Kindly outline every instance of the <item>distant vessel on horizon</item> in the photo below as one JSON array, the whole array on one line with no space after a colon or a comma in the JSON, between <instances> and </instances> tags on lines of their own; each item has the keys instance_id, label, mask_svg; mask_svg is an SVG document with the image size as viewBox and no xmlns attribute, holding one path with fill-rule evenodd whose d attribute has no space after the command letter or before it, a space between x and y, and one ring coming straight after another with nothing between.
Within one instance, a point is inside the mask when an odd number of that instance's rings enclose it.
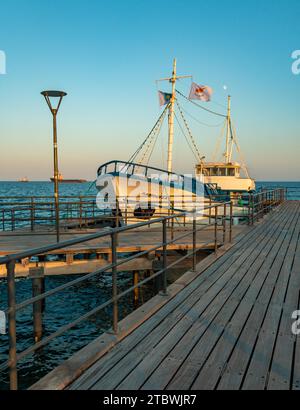
<instances>
[{"instance_id":1,"label":"distant vessel on horizon","mask_svg":"<svg viewBox=\"0 0 300 410\"><path fill-rule=\"evenodd\" d=\"M84 183L88 181L84 179L64 179L62 174L60 173L59 172L58 178L58 182L61 183ZM53 181L54 183L55 179L56 178L52 177L50 179L52 183Z\"/></svg>"},{"instance_id":2,"label":"distant vessel on horizon","mask_svg":"<svg viewBox=\"0 0 300 410\"><path fill-rule=\"evenodd\" d=\"M29 179L26 177L22 177L22 178L17 181L20 182L24 182L22 183L29 182Z\"/></svg>"}]
</instances>

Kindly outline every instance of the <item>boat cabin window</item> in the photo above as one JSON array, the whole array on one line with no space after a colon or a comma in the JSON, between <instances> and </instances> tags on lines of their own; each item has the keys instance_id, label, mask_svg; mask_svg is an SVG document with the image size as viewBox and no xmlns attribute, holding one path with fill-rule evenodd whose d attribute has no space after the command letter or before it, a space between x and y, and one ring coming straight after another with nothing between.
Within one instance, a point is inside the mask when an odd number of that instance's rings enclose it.
<instances>
[{"instance_id":1,"label":"boat cabin window","mask_svg":"<svg viewBox=\"0 0 300 410\"><path fill-rule=\"evenodd\" d=\"M211 167L203 168L205 175L210 176L237 176L238 178L239 174L239 169L240 168L232 166L234 167ZM198 170L199 173L201 171L201 167L199 167Z\"/></svg>"}]
</instances>

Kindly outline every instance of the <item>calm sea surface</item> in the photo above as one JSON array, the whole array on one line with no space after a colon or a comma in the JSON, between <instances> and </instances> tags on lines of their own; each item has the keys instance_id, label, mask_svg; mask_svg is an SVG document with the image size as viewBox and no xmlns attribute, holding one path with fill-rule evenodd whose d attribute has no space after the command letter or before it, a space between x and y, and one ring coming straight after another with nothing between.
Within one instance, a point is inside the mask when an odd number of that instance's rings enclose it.
<instances>
[{"instance_id":1,"label":"calm sea surface","mask_svg":"<svg viewBox=\"0 0 300 410\"><path fill-rule=\"evenodd\" d=\"M104 311L96 315L52 342L19 365L19 372L20 388L26 388L86 344L101 334L111 326L111 306ZM45 325L44 336L48 335L107 300L111 297L111 275L107 273L98 276L47 299L44 321ZM15 196L24 195L28 196L53 195L53 184L49 182L31 182L27 183L5 182L0 182L0 196ZM32 307L18 312L17 319L18 351L22 351L33 343L32 317ZM90 183L82 184L60 184L60 195L95 195L96 191L94 184ZM300 200L300 182L258 182L257 187L273 188L280 186L288 189L288 198ZM17 279L17 302L24 300L31 296L31 281L27 279ZM75 278L70 276L46 277L46 291L54 288ZM120 319L134 310L133 297L130 295L123 299L120 308ZM0 278L0 310L5 310L7 306L7 289L6 280ZM8 345L8 335L0 335L0 363L7 361ZM132 275L128 273L120 273L118 284L120 290L128 288L132 283ZM142 291L140 297L140 304L153 296L154 292L151 286L147 286ZM0 374L0 389L8 389L8 376L6 372Z\"/></svg>"}]
</instances>

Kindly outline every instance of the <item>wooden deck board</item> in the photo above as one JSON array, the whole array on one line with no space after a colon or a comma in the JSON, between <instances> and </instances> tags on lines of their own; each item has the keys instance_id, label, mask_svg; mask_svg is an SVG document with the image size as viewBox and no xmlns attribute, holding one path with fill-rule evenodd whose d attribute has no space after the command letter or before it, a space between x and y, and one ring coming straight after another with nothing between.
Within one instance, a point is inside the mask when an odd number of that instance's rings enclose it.
<instances>
[{"instance_id":1,"label":"wooden deck board","mask_svg":"<svg viewBox=\"0 0 300 410\"><path fill-rule=\"evenodd\" d=\"M278 240L271 225L269 225L270 231L266 230L266 235L262 238L257 235L257 248L248 266L247 275L251 285L250 289L244 288L246 293L240 295L237 299L233 299L219 314L217 319L208 330L205 335L194 348L182 367L168 386L169 389L178 388L181 380L184 380L184 384L187 388L191 388L198 374L198 381L195 382L194 388L198 388L199 384L203 384L203 388L214 388L220 376L224 370L224 366L226 362L226 354L229 355L242 328L249 313L249 308L254 297L261 287L263 277L258 275L258 268L262 262L261 259L265 260L265 254L266 250L264 239ZM189 370L190 378L184 377L185 366L189 366L192 363L197 363L198 367L192 376ZM227 318L228 312L232 314ZM274 241L269 244L274 246Z\"/></svg>"},{"instance_id":2,"label":"wooden deck board","mask_svg":"<svg viewBox=\"0 0 300 410\"><path fill-rule=\"evenodd\" d=\"M151 350L156 348L155 346L158 344L159 340L169 333L170 327L177 325L181 317L185 318L186 312L193 316L191 309L195 308L193 304L197 302L201 299L200 303L206 307L205 303L210 303L214 298L216 292L219 292L223 285L227 283L231 278L229 274L222 279L222 274L224 275L228 270L229 268L233 268L231 251L230 250L226 256L228 260L219 263L219 268L217 271L215 280L213 274L208 277L208 281L200 286L197 284L195 293L188 298L184 305L179 300L175 301L179 307L176 309L182 313L178 316L174 317L174 320L168 316L165 322L161 323L152 333L139 344L138 350L133 350L128 353L124 360L120 360L110 373L106 373L104 380L99 380L92 388L112 388L117 386L128 373L136 367ZM234 254L238 254L243 258L245 257L241 251L243 247L234 250ZM158 339L156 338L157 334L160 339ZM234 269L232 269L232 274L234 273ZM211 270L215 269L215 266L211 269Z\"/></svg>"},{"instance_id":3,"label":"wooden deck board","mask_svg":"<svg viewBox=\"0 0 300 410\"><path fill-rule=\"evenodd\" d=\"M241 234L235 244L214 261L205 266L205 260L198 265L199 273L175 295L130 331L81 375L69 385L70 389L225 389L300 389L300 338L291 333L291 312L299 308L300 280L299 272L300 232L300 202L289 200L276 209L257 225ZM133 324L136 312L130 315Z\"/></svg>"},{"instance_id":4,"label":"wooden deck board","mask_svg":"<svg viewBox=\"0 0 300 410\"><path fill-rule=\"evenodd\" d=\"M218 300L213 304L212 309L200 318L199 324L195 323L195 328L192 328L184 337L181 342L165 360L157 370L152 375L143 388L153 388L157 382L165 383L164 387L170 382L172 373L178 370L179 366L175 367L176 361L167 359L180 358L181 362L186 361L168 388L179 388L180 385L189 388L195 376L203 363L206 356L211 348L221 335L227 323L248 289L257 273L254 265L259 261L258 255L261 251L263 247L263 241L257 246L253 243L253 248L250 249L250 256L247 260L248 263L243 265L239 270L239 274L243 275L241 281L230 296L230 303L228 303L223 294L220 294ZM167 378L162 382L161 379L161 371L165 372L165 367L169 368L169 373ZM224 301L223 306L219 309L220 301ZM205 335L199 345L199 341L205 331ZM192 363L197 363L197 367L191 367ZM181 375L188 370L188 376ZM269 232L273 235L274 228ZM253 271L247 273L247 268ZM215 316L211 315L215 312Z\"/></svg>"},{"instance_id":5,"label":"wooden deck board","mask_svg":"<svg viewBox=\"0 0 300 410\"><path fill-rule=\"evenodd\" d=\"M274 344L275 344L282 312L283 303L290 276L295 249L295 238L298 237L299 229L299 223L290 227L292 228L288 231L283 245L276 256L272 269L277 272L279 271L278 278L274 287L269 289L269 293L273 291L272 297L257 340L249 367L242 387L244 389L264 389L268 381L269 371L273 353Z\"/></svg>"},{"instance_id":6,"label":"wooden deck board","mask_svg":"<svg viewBox=\"0 0 300 410\"><path fill-rule=\"evenodd\" d=\"M170 326L172 327L192 305L196 301L216 282L220 280L222 274L218 269L222 268L223 274L231 264L231 253L227 251L221 263L217 261L211 266L200 276L192 282L189 288L184 289L176 299L169 303L168 307L164 307L157 315L149 320L147 324L142 325L137 334L129 335L127 339L119 348L117 346L106 359L105 364L101 363L97 377L100 379L103 375L107 379L109 369L114 367L114 363L118 363L118 367L112 371L117 374L115 381L120 377L119 368L123 367L129 371L121 360L127 360L126 353L130 352L133 359L136 357L135 344L140 343L139 350L150 349L151 345L148 335L151 334L151 339L154 343L158 343L156 337L163 337L156 328L164 318L166 318L162 325L165 333L169 331ZM94 374L98 372L98 367L96 363L95 369L90 368L86 375L83 375L81 380L76 381L70 388L87 388L92 386L88 383L94 383L95 379ZM240 253L246 239L242 238L237 244L234 249L234 253ZM202 283L203 287L199 293L199 287ZM173 312L170 308L177 309ZM183 303L184 309L180 307Z\"/></svg>"},{"instance_id":7,"label":"wooden deck board","mask_svg":"<svg viewBox=\"0 0 300 410\"><path fill-rule=\"evenodd\" d=\"M226 322L224 318L228 316L228 312L224 312L220 317L219 313L223 306L229 313L234 307L243 292L242 288L249 286L251 278L245 277L247 270L247 266L251 266L251 262L255 259L256 255L255 251L256 245L254 241L252 244L227 270L225 277L227 279L222 289L218 281L215 286L217 292L215 297L211 299L209 304L206 304L204 298L199 300L197 316L195 316L194 323L190 328L188 332L182 333L178 323L173 331L174 334L168 334L162 342L156 346L144 360L123 382L118 388L125 388L128 384L130 388L140 388L142 385L144 389L159 388L158 383L161 387L160 368L165 367L165 363L160 363L159 359L162 356L168 358L174 341L178 338L180 339L171 355L172 358L180 357L192 347L184 337L190 333L199 337L204 333L209 326L213 326L215 334L220 329L222 329ZM157 366L159 364L159 368L143 386L143 382ZM136 370L139 369L140 377L135 377ZM138 380L134 385L133 380ZM225 303L230 300L230 304ZM169 363L175 363L174 360ZM166 342L169 341L169 346ZM218 315L220 318L216 319Z\"/></svg>"},{"instance_id":8,"label":"wooden deck board","mask_svg":"<svg viewBox=\"0 0 300 410\"><path fill-rule=\"evenodd\" d=\"M48 234L30 233L26 235L18 235L17 232L0 232L0 256L18 252L55 243L55 234ZM159 245L162 241L162 228L152 228L137 229L121 233L117 236L119 241L118 248L118 252L136 252L150 249L155 246ZM111 254L111 240L109 234L108 236L58 250L49 253L59 254L72 253L89 253L93 252ZM190 234L183 238L168 246L168 249L191 249L193 244L192 239L192 231L189 227L183 228L174 227L174 238L178 238L186 233L190 232ZM197 243L204 248L210 249L214 249L214 228L211 226L197 232ZM68 233L61 233L61 241L79 238L86 234L99 232L101 230L89 229L91 230L79 232L70 230ZM242 232L248 230L248 225L235 225L232 232L234 238ZM219 244L222 240L222 227L219 227L218 236ZM171 232L168 228L168 239L171 240Z\"/></svg>"}]
</instances>

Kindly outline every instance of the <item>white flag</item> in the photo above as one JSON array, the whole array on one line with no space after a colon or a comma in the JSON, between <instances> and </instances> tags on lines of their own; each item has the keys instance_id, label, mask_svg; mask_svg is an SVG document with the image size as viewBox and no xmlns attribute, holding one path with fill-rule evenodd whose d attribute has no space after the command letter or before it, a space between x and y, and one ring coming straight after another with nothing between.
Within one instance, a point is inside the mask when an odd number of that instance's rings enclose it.
<instances>
[{"instance_id":1,"label":"white flag","mask_svg":"<svg viewBox=\"0 0 300 410\"><path fill-rule=\"evenodd\" d=\"M190 92L189 97L189 99L196 99L207 102L211 100L211 96L213 92L212 88L208 86L203 85L199 85L195 83L192 83Z\"/></svg>"}]
</instances>

